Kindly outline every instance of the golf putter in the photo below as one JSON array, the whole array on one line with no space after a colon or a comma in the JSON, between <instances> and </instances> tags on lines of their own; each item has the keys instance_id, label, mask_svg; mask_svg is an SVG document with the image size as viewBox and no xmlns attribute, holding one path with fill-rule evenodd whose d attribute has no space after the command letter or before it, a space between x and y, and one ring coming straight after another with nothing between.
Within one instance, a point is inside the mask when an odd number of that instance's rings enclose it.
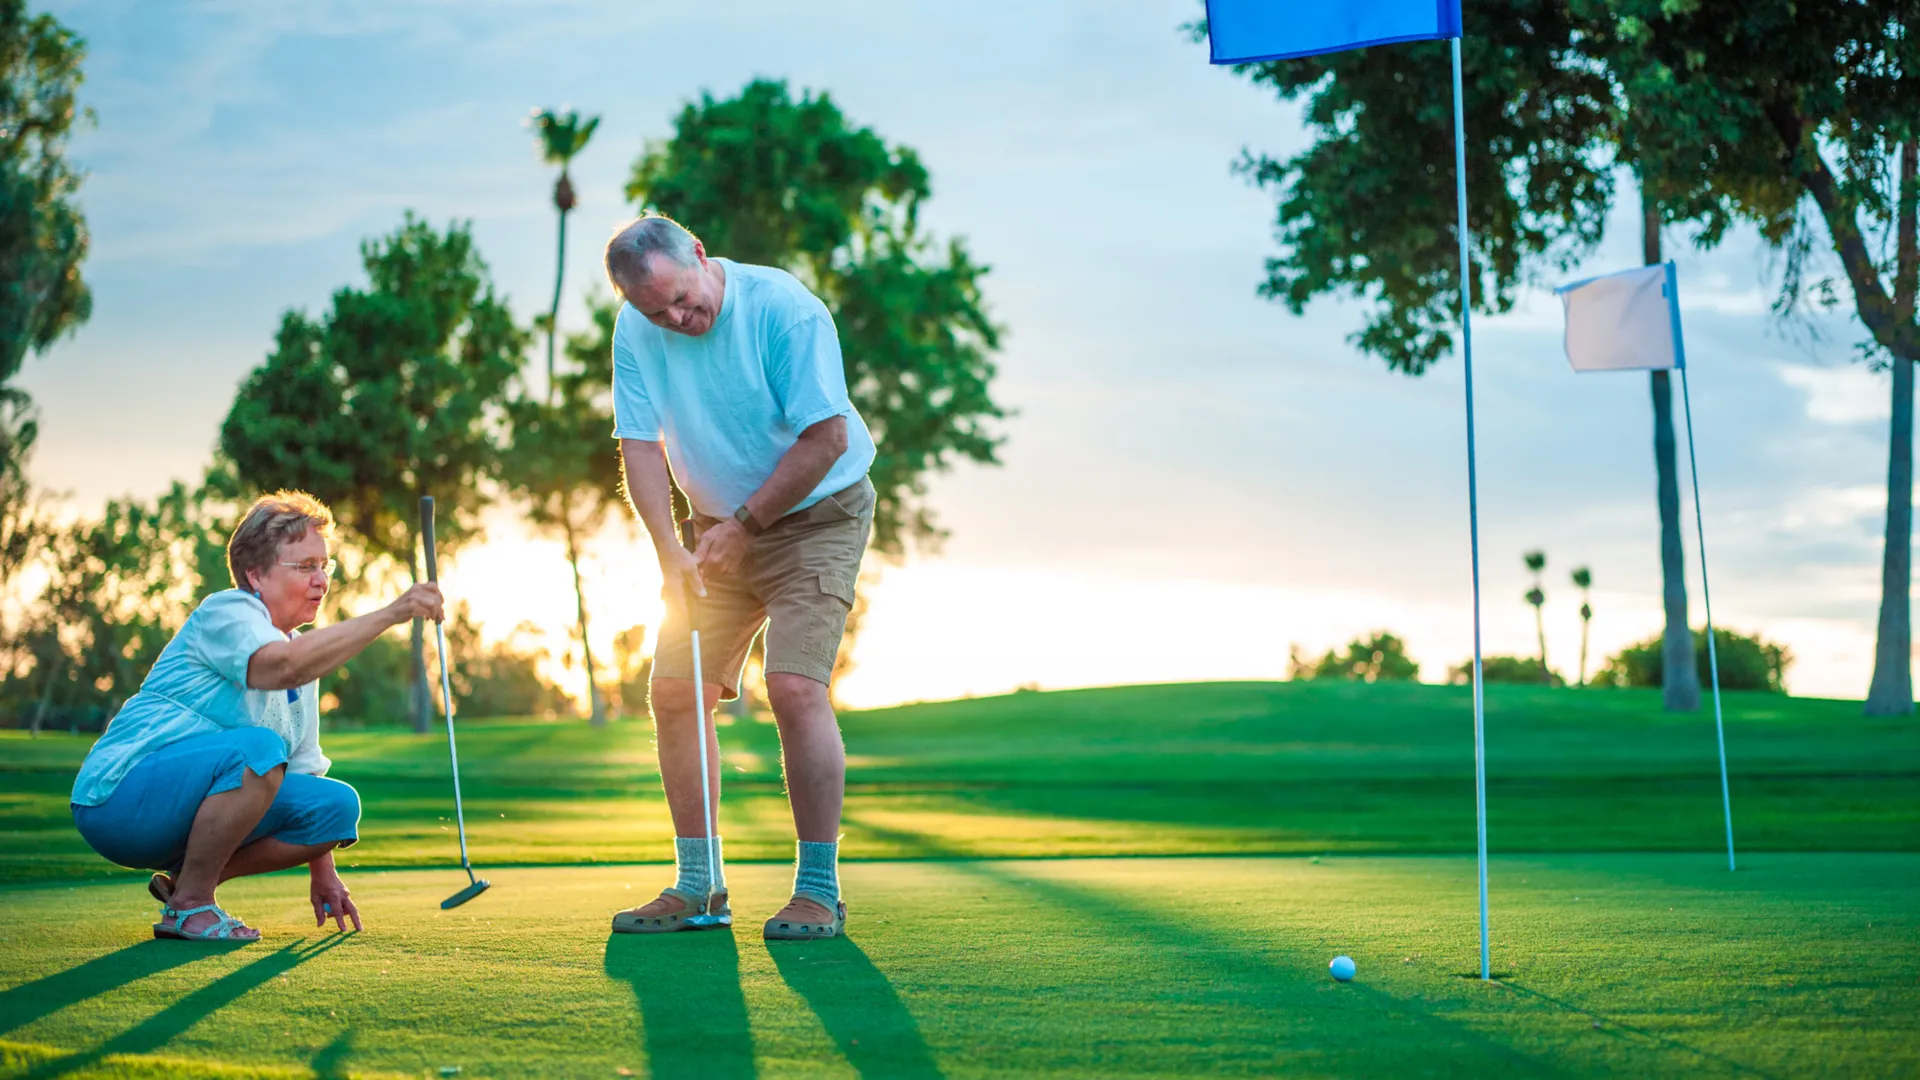
<instances>
[{"instance_id":1,"label":"golf putter","mask_svg":"<svg viewBox=\"0 0 1920 1080\"><path fill-rule=\"evenodd\" d=\"M469 858L460 785L449 672L449 659L443 623L436 621L435 626L444 714L446 719L462 868L469 878L469 885L441 902L441 909L450 909L461 905L478 896L490 886L490 881L475 878ZM434 499L424 495L419 502L427 581L437 582L437 566L434 531Z\"/></svg>"},{"instance_id":2,"label":"golf putter","mask_svg":"<svg viewBox=\"0 0 1920 1080\"><path fill-rule=\"evenodd\" d=\"M700 913L687 917L684 922L692 928L710 928L731 926L731 917L713 913L713 883L719 867L715 818L709 765L707 727L709 716L704 703L704 671L702 663L698 596L690 585L684 585L682 590L688 618L696 709L696 736L698 741L703 813L709 858L709 881ZM681 542L691 552L696 546L693 520L689 519L680 524Z\"/></svg>"}]
</instances>

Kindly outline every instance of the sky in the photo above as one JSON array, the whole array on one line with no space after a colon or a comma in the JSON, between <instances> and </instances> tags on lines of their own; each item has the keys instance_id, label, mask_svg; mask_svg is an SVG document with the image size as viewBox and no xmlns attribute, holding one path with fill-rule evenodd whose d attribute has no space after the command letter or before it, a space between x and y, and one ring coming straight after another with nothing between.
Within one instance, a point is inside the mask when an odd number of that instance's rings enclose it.
<instances>
[{"instance_id":1,"label":"sky","mask_svg":"<svg viewBox=\"0 0 1920 1080\"><path fill-rule=\"evenodd\" d=\"M1472 653L1462 368L1454 356L1420 379L1394 374L1347 344L1367 308L1355 298L1319 300L1301 317L1255 295L1272 242L1273 201L1230 169L1243 150L1283 156L1309 144L1296 109L1220 69L1179 28L1201 10L1192 0L912 3L715 0L699 5L568 2L49 3L90 44L84 99L99 121L72 141L95 245L84 270L96 296L92 320L28 366L19 381L43 411L34 477L84 513L110 496L150 496L203 470L235 387L266 355L283 311L323 312L334 289L362 281L358 246L415 211L437 224L468 219L500 289L523 319L545 308L553 274L552 178L523 122L530 109L568 105L604 119L577 163L563 324L580 327L605 233L634 212L621 193L633 161L702 92L727 97L758 75L829 93L851 119L919 152L934 181L922 221L987 262L986 300L1007 333L994 394L1009 409L999 467L964 465L934 480L929 499L951 536L940 549L880 568L843 701L858 707L1047 686L1284 676L1291 647L1315 653L1379 628L1401 635L1431 681ZM1855 361L1858 324L1838 316L1795 328L1769 314L1780 266L1748 233L1705 253L1669 234L1680 275L1716 623L1788 644L1794 693L1860 698L1870 676L1885 504L1887 379ZM1572 673L1582 636L1569 569L1586 564L1595 576L1589 665L1662 625L1650 407L1645 374L1571 375L1550 279L1529 290L1514 313L1474 323L1487 651L1530 655L1537 646L1522 551L1547 552L1545 627L1552 666ZM530 536L507 507L489 517L489 542L449 560L445 583L497 637L524 621L563 634L574 605L559 545ZM646 539L618 524L595 540L585 566L599 656L626 626L659 624L658 573ZM1627 193L1601 246L1569 279L1638 263L1638 208ZM1688 532L1692 619L1701 623L1699 550Z\"/></svg>"}]
</instances>

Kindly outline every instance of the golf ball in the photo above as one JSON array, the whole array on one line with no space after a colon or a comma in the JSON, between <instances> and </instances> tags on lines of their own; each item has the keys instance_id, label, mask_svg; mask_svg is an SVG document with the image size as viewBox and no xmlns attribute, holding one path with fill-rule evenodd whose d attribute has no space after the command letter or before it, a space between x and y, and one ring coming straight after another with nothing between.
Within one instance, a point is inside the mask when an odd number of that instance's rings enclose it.
<instances>
[{"instance_id":1,"label":"golf ball","mask_svg":"<svg viewBox=\"0 0 1920 1080\"><path fill-rule=\"evenodd\" d=\"M1355 962L1349 957L1342 955L1334 958L1329 965L1331 975L1335 980L1343 982L1351 980L1356 972Z\"/></svg>"}]
</instances>

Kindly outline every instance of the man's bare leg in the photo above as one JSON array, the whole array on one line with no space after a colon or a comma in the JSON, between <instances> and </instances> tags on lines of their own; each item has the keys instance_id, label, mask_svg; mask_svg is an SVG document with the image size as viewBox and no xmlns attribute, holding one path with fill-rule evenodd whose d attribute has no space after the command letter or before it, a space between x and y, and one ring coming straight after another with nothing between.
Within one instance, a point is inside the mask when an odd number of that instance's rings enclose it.
<instances>
[{"instance_id":1,"label":"man's bare leg","mask_svg":"<svg viewBox=\"0 0 1920 1080\"><path fill-rule=\"evenodd\" d=\"M783 671L766 674L768 694L780 734L784 773L798 840L815 843L833 843L839 836L845 789L845 750L826 685L808 677ZM835 915L808 899L794 898L774 918L809 923L831 922Z\"/></svg>"},{"instance_id":2,"label":"man's bare leg","mask_svg":"<svg viewBox=\"0 0 1920 1080\"><path fill-rule=\"evenodd\" d=\"M657 753L662 780L676 837L707 837L699 775L699 745L695 725L704 726L708 740L709 779L717 822L721 769L717 736L711 717L723 690L718 684L706 683L704 717L694 713L694 683L692 679L654 678L651 683L650 701L656 732ZM684 910L686 904L676 896L662 896L628 912L645 917L668 915ZM723 893L715 901L725 902Z\"/></svg>"},{"instance_id":3,"label":"man's bare leg","mask_svg":"<svg viewBox=\"0 0 1920 1080\"><path fill-rule=\"evenodd\" d=\"M202 802L191 827L184 859L168 906L181 911L214 903L214 895L224 870L247 835L256 827L274 802L286 768L279 764L262 775L243 767L241 787L209 796ZM180 929L191 932L201 930L218 922L216 914L207 911L184 920ZM234 931L234 940L257 940L259 931L246 928Z\"/></svg>"}]
</instances>

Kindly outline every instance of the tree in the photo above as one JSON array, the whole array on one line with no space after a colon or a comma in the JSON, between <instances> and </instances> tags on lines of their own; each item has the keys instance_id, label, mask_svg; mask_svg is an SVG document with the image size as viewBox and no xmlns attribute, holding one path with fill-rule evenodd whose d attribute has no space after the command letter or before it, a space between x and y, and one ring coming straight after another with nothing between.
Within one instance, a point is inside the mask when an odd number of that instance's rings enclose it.
<instances>
[{"instance_id":1,"label":"tree","mask_svg":"<svg viewBox=\"0 0 1920 1080\"><path fill-rule=\"evenodd\" d=\"M1255 183L1278 193L1275 255L1259 293L1301 314L1316 295L1345 293L1374 301L1374 310L1350 342L1399 371L1418 376L1450 350L1459 314L1452 101L1434 89L1450 82L1447 44L1419 43L1235 67L1235 71L1273 89L1283 100L1307 98L1306 119L1315 144L1286 161L1244 154L1238 169ZM1593 51L1594 26L1565 0L1483 0L1468 6L1463 52L1465 129L1469 138L1467 184L1473 267L1469 282L1474 309L1492 314L1510 310L1522 285L1549 271L1565 270L1599 242L1614 195L1614 170L1625 135L1617 76ZM1689 648L1670 392L1664 371L1652 374L1663 581L1669 640ZM1696 710L1699 696L1688 664L1675 664L1667 708ZM1657 224L1645 241L1654 262L1659 253Z\"/></svg>"},{"instance_id":2,"label":"tree","mask_svg":"<svg viewBox=\"0 0 1920 1080\"><path fill-rule=\"evenodd\" d=\"M923 500L927 477L959 460L997 464L992 422L1005 416L989 393L1001 333L987 315L980 283L986 273L957 238L938 245L918 228L918 209L931 190L928 172L911 148L889 145L871 129L852 125L827 94L804 93L795 101L782 81L754 80L736 98L717 100L708 94L682 108L671 139L651 145L634 165L627 196L690 227L716 255L788 269L809 285L831 309L842 338L850 395L876 440L874 548L898 556L909 542L934 543L942 533Z\"/></svg>"},{"instance_id":3,"label":"tree","mask_svg":"<svg viewBox=\"0 0 1920 1080\"><path fill-rule=\"evenodd\" d=\"M329 503L340 523L372 558L397 566L418 581L418 499L430 493L438 505L437 538L446 551L476 535L475 515L489 497L480 480L498 466L503 399L530 340L492 286L467 224L452 223L443 234L409 213L399 230L361 245L368 286L337 290L326 315L316 320L293 310L284 315L273 353L242 384L221 429L220 445L240 481L257 489L302 488ZM423 626L416 620L411 631L413 666L410 711L417 731L429 730L433 710L425 676Z\"/></svg>"},{"instance_id":4,"label":"tree","mask_svg":"<svg viewBox=\"0 0 1920 1080\"><path fill-rule=\"evenodd\" d=\"M1482 679L1489 684L1544 684L1550 686L1565 686L1564 677L1542 666L1537 657L1521 657L1506 655L1486 655L1481 660ZM1471 682L1474 664L1471 657L1448 669L1448 683L1453 684L1467 684Z\"/></svg>"},{"instance_id":5,"label":"tree","mask_svg":"<svg viewBox=\"0 0 1920 1080\"><path fill-rule=\"evenodd\" d=\"M1870 715L1912 713L1910 592L1913 459L1913 363L1920 358L1920 330L1915 301L1920 278L1920 176L1920 109L1920 0L1811 5L1784 0L1688 0L1573 0L1594 25L1594 49L1609 65L1642 122L1631 133L1658 187L1666 219L1700 222L1703 242L1715 241L1736 222L1748 222L1788 257L1776 310L1788 314L1804 304L1833 308L1846 293L1867 335L1861 351L1893 369L1888 508L1874 671L1864 708ZM1815 258L1821 233L1839 274L1824 272Z\"/></svg>"},{"instance_id":6,"label":"tree","mask_svg":"<svg viewBox=\"0 0 1920 1080\"><path fill-rule=\"evenodd\" d=\"M138 688L152 664L200 598L225 585L224 544L230 525L222 502L203 487L197 490L178 482L152 503L131 499L108 501L99 519L84 519L47 530L38 560L45 573L45 586L27 607L14 647L14 666L7 690L32 696L9 703L25 711L36 733L51 715L66 715L70 726L96 728L108 721ZM208 571L217 565L220 578L209 581Z\"/></svg>"},{"instance_id":7,"label":"tree","mask_svg":"<svg viewBox=\"0 0 1920 1080\"><path fill-rule=\"evenodd\" d=\"M1784 693L1784 677L1794 658L1785 647L1752 635L1717 627L1714 631L1722 688L1728 690L1749 690ZM1666 652L1663 638L1657 636L1630 645L1611 657L1594 677L1594 685L1602 687L1650 687L1662 685ZM1700 680L1709 679L1704 631L1694 631L1698 642L1694 652Z\"/></svg>"},{"instance_id":8,"label":"tree","mask_svg":"<svg viewBox=\"0 0 1920 1080\"><path fill-rule=\"evenodd\" d=\"M1590 568L1583 566L1574 569L1571 573L1572 584L1580 590L1582 601L1579 612L1582 621L1578 676L1577 685L1586 686L1586 676L1590 627L1593 613L1590 602L1590 591L1592 580Z\"/></svg>"},{"instance_id":9,"label":"tree","mask_svg":"<svg viewBox=\"0 0 1920 1080\"><path fill-rule=\"evenodd\" d=\"M78 110L76 99L85 51L83 41L49 15L27 16L24 0L0 0L0 385L12 380L30 351L43 350L90 316L92 298L79 269L88 252L89 237L83 216L73 201L83 177L65 161L66 141L76 120L91 116Z\"/></svg>"},{"instance_id":10,"label":"tree","mask_svg":"<svg viewBox=\"0 0 1920 1080\"><path fill-rule=\"evenodd\" d=\"M1381 630L1349 642L1344 654L1329 650L1318 661L1303 655L1296 646L1291 650L1288 676L1289 680L1341 680L1371 683L1385 681L1417 681L1419 664L1407 655L1404 641L1390 632Z\"/></svg>"},{"instance_id":11,"label":"tree","mask_svg":"<svg viewBox=\"0 0 1920 1080\"><path fill-rule=\"evenodd\" d=\"M619 501L620 465L612 437L611 372L612 337L617 304L590 301L591 330L567 339L566 364L552 379L554 398L543 404L524 392L507 402L509 438L501 457L500 475L528 508L528 519L536 528L560 531L573 574L578 634L587 675L593 724L604 724L607 712L588 635L588 616L580 567L581 539L598 531Z\"/></svg>"},{"instance_id":12,"label":"tree","mask_svg":"<svg viewBox=\"0 0 1920 1080\"><path fill-rule=\"evenodd\" d=\"M1523 561L1526 567L1533 575L1533 584L1524 598L1535 612L1539 667L1543 681L1551 682L1552 678L1548 664L1543 616L1544 593L1540 576L1546 565L1545 552L1537 550L1523 553Z\"/></svg>"},{"instance_id":13,"label":"tree","mask_svg":"<svg viewBox=\"0 0 1920 1080\"><path fill-rule=\"evenodd\" d=\"M617 460L609 435L612 428L610 406L603 403L610 378L610 359L586 359L580 370L593 370L593 381L570 377L565 387L555 365L559 310L563 294L567 216L577 202L569 174L570 161L585 148L599 122L598 116L582 119L577 111L538 110L532 117L544 161L561 169L553 191L558 240L553 302L544 327L547 336L546 397L544 410L523 394L512 411L513 455L507 463L509 482L530 505L535 526L559 529L574 580L578 636L587 680L591 724L601 727L607 719L591 645L586 601L579 563L581 533L594 531L605 518L618 473ZM596 327L603 333L592 341L592 348L611 348L611 308L605 317L595 308Z\"/></svg>"}]
</instances>

